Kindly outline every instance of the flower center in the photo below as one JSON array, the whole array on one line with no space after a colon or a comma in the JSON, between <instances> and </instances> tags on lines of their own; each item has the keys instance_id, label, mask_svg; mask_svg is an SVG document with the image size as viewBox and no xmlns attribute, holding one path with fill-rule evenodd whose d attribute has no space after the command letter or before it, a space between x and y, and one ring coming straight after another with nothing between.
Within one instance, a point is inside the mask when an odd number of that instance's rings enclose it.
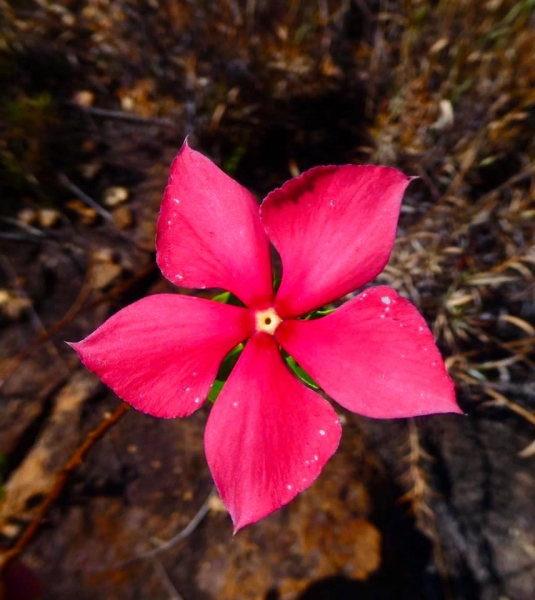
<instances>
[{"instance_id":1,"label":"flower center","mask_svg":"<svg viewBox=\"0 0 535 600\"><path fill-rule=\"evenodd\" d=\"M267 309L262 311L257 311L255 314L255 327L257 332L264 332L273 335L278 326L283 320L279 317L274 308L271 307Z\"/></svg>"}]
</instances>

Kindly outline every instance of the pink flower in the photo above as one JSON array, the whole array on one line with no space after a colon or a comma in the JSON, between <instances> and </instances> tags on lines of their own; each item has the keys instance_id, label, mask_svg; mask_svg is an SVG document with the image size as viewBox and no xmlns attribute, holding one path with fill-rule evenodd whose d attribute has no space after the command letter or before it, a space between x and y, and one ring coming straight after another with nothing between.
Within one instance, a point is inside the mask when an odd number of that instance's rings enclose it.
<instances>
[{"instance_id":1,"label":"pink flower","mask_svg":"<svg viewBox=\"0 0 535 600\"><path fill-rule=\"evenodd\" d=\"M330 397L350 411L376 418L404 417L443 412L460 412L455 400L454 387L424 319L410 303L387 286L368 288L325 317L306 320L298 318L346 295L380 274L391 254L402 196L411 179L393 168L373 166L329 166L313 168L270 193L259 208L254 196L185 143L172 165L157 225L157 262L166 279L185 288L225 288L242 301L244 308L195 297L171 294L151 295L118 312L82 342L73 345L83 363L124 400L141 411L160 418L187 417L203 405L225 355L245 340L245 347L210 413L205 432L206 457L216 486L233 520L235 531L280 508L313 483L339 444L341 429L339 418L327 400L301 382L288 367L281 354L282 347ZM270 255L270 241L281 256L283 270L280 288L274 293Z\"/></svg>"}]
</instances>

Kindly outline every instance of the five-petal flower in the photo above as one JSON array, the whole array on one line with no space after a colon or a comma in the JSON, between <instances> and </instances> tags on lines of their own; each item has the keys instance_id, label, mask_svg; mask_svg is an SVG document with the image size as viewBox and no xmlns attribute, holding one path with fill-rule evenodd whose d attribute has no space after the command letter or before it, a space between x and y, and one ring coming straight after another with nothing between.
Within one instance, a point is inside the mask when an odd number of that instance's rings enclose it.
<instances>
[{"instance_id":1,"label":"five-petal flower","mask_svg":"<svg viewBox=\"0 0 535 600\"><path fill-rule=\"evenodd\" d=\"M165 418L188 416L204 404L224 357L241 342L246 345L209 415L205 433L205 447L208 464L219 492L232 517L235 530L268 515L311 485L339 444L341 429L339 418L328 401L300 381L288 367L279 348L290 354L330 397L351 411L375 418L405 417L442 412L459 412L452 384L430 331L415 307L387 286L368 288L325 317L305 320L301 317L356 290L379 274L391 255L402 196L411 179L391 167L347 165L313 168L269 194L259 207L253 195L185 143L172 165L157 226L157 262L166 279L185 288L222 288L234 294L245 306L234 306L191 296L168 294L151 295L120 311L74 347L83 363L128 403L143 412ZM280 287L274 293L270 255L270 241L280 255L283 269Z\"/></svg>"}]
</instances>

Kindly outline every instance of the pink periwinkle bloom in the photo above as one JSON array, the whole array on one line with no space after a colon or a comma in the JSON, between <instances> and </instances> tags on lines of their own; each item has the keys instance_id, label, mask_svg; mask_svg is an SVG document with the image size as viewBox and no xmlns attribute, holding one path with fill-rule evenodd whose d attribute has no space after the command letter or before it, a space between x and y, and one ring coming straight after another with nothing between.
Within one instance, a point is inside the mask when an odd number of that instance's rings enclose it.
<instances>
[{"instance_id":1,"label":"pink periwinkle bloom","mask_svg":"<svg viewBox=\"0 0 535 600\"><path fill-rule=\"evenodd\" d=\"M247 342L210 413L205 430L205 456L220 495L233 520L235 531L268 515L311 485L337 448L341 437L340 420L329 402L294 375L281 355L281 348L297 361L328 396L350 411L373 418L395 418L445 412L461 412L455 400L454 388L427 324L413 305L386 285L363 290L328 315L308 320L302 317L360 288L381 273L391 254L402 197L411 179L394 168L375 166L324 166L313 168L271 192L259 206L252 194L185 143L173 162L157 225L157 262L166 279L184 288L221 288L231 292L243 303L242 307L187 295L159 294L146 297L119 311L87 338L73 346L83 363L121 398L144 413L163 418L186 417L203 406L225 356L240 343ZM282 280L276 293L273 289L270 241L282 260Z\"/></svg>"}]
</instances>

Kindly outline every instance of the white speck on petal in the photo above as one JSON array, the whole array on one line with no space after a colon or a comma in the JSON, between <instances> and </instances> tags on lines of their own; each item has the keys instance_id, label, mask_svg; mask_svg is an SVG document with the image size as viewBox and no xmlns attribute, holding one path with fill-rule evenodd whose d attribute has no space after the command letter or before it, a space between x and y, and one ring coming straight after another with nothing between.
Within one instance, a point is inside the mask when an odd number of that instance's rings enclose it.
<instances>
[{"instance_id":1,"label":"white speck on petal","mask_svg":"<svg viewBox=\"0 0 535 600\"><path fill-rule=\"evenodd\" d=\"M200 398L198 397L196 397L194 401L197 405L198 404L200 403Z\"/></svg>"},{"instance_id":2,"label":"white speck on petal","mask_svg":"<svg viewBox=\"0 0 535 600\"><path fill-rule=\"evenodd\" d=\"M181 274L176 274L176 279L181 280L183 279L183 275Z\"/></svg>"},{"instance_id":3,"label":"white speck on petal","mask_svg":"<svg viewBox=\"0 0 535 600\"><path fill-rule=\"evenodd\" d=\"M185 392L189 392L191 388L190 387L186 387L185 390Z\"/></svg>"},{"instance_id":4,"label":"white speck on petal","mask_svg":"<svg viewBox=\"0 0 535 600\"><path fill-rule=\"evenodd\" d=\"M386 315L382 314L381 313L380 318L384 319L386 317L384 316Z\"/></svg>"},{"instance_id":5,"label":"white speck on petal","mask_svg":"<svg viewBox=\"0 0 535 600\"><path fill-rule=\"evenodd\" d=\"M323 436L324 436L326 432L323 430L319 430L319 434Z\"/></svg>"},{"instance_id":6,"label":"white speck on petal","mask_svg":"<svg viewBox=\"0 0 535 600\"><path fill-rule=\"evenodd\" d=\"M238 407L239 403L237 402L233 402L233 407L236 408Z\"/></svg>"},{"instance_id":7,"label":"white speck on petal","mask_svg":"<svg viewBox=\"0 0 535 600\"><path fill-rule=\"evenodd\" d=\"M335 201L332 199L329 202L329 204L332 208L335 205Z\"/></svg>"},{"instance_id":8,"label":"white speck on petal","mask_svg":"<svg viewBox=\"0 0 535 600\"><path fill-rule=\"evenodd\" d=\"M180 200L177 198L173 198L173 202L177 204L180 204Z\"/></svg>"},{"instance_id":9,"label":"white speck on petal","mask_svg":"<svg viewBox=\"0 0 535 600\"><path fill-rule=\"evenodd\" d=\"M318 455L314 455L314 461L318 461L319 460Z\"/></svg>"},{"instance_id":10,"label":"white speck on petal","mask_svg":"<svg viewBox=\"0 0 535 600\"><path fill-rule=\"evenodd\" d=\"M381 298L382 303L389 305L391 303L391 299L387 296L385 296Z\"/></svg>"},{"instance_id":11,"label":"white speck on petal","mask_svg":"<svg viewBox=\"0 0 535 600\"><path fill-rule=\"evenodd\" d=\"M420 332L424 330L425 329L421 326L419 326L418 331L420 331Z\"/></svg>"},{"instance_id":12,"label":"white speck on petal","mask_svg":"<svg viewBox=\"0 0 535 600\"><path fill-rule=\"evenodd\" d=\"M292 490L292 485L290 484L288 484L287 487L288 490Z\"/></svg>"}]
</instances>

